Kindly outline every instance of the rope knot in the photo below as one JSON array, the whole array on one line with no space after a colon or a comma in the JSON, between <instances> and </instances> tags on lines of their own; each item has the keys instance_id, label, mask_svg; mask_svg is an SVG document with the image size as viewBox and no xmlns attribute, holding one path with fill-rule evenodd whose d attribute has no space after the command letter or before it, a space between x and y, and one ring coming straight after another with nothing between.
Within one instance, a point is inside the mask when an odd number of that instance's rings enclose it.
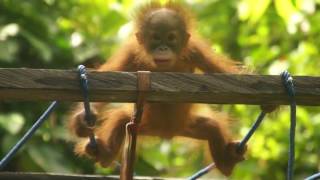
<instances>
[{"instance_id":1,"label":"rope knot","mask_svg":"<svg viewBox=\"0 0 320 180\"><path fill-rule=\"evenodd\" d=\"M287 71L285 71L281 73L281 75L282 81L287 92L290 98L294 98L295 94L293 79L289 72Z\"/></svg>"}]
</instances>

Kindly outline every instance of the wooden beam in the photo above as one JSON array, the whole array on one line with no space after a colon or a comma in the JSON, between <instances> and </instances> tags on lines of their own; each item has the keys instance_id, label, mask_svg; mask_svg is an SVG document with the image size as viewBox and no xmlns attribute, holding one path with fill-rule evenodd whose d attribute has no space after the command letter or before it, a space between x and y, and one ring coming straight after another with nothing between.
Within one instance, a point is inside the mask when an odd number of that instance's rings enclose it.
<instances>
[{"instance_id":1,"label":"wooden beam","mask_svg":"<svg viewBox=\"0 0 320 180\"><path fill-rule=\"evenodd\" d=\"M288 104L288 97L282 85L280 76L244 75L220 74L209 74L201 75L197 74L175 73L159 73L153 72L151 75L151 88L147 93L147 100L153 102L189 102L204 103L227 104ZM0 100L31 100L35 101L42 100L50 101L54 100L63 101L82 101L82 96L79 87L79 83L77 71L73 70L31 69L0 69ZM89 71L88 75L91 101L126 102L135 102L137 93L136 82L136 73L132 72L105 72ZM296 99L298 104L303 105L320 105L320 77L295 76L294 81L296 92Z\"/></svg>"},{"instance_id":2,"label":"wooden beam","mask_svg":"<svg viewBox=\"0 0 320 180\"><path fill-rule=\"evenodd\" d=\"M0 172L0 179L3 180L77 180L81 179L90 180L119 180L119 176L113 176L93 175L83 175L69 174L49 173L42 173L22 172ZM170 178L150 177L144 177L138 176L140 177L134 177L134 180L180 180L177 178Z\"/></svg>"}]
</instances>

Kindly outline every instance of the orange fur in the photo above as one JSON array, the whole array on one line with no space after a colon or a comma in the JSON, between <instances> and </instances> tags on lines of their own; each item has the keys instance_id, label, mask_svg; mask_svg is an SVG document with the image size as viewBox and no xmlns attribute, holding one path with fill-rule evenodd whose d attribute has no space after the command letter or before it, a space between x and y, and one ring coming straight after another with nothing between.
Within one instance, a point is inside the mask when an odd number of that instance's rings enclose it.
<instances>
[{"instance_id":1,"label":"orange fur","mask_svg":"<svg viewBox=\"0 0 320 180\"><path fill-rule=\"evenodd\" d=\"M181 6L171 3L163 5L152 3L140 9L136 17L136 30L139 36L130 38L128 42L103 65L98 69L101 71L136 71L140 70L151 71L166 71L192 73L198 68L205 72L216 73L241 73L242 69L233 61L223 56L215 54L207 44L192 32L192 22L188 20L190 16ZM208 140L211 154L218 168L223 174L230 175L234 167L238 162L243 160L243 155L245 150L241 153L237 153L236 149L238 142L233 141L230 134L228 126L228 117L208 110L208 114L200 114L195 104L187 103L146 103L139 130L139 135L146 135L159 136L163 138L170 138L174 136L183 136L201 139ZM92 107L99 122L94 129L87 127L83 122L84 112L82 108L78 108L71 119L69 128L78 136L82 137L87 135L89 131L94 131L98 140L98 149L94 150L87 146L87 142L79 142L75 151L80 155L87 155L104 166L108 166L118 153L125 136L125 125L130 119L132 114L133 108L132 104L126 104L112 108L107 104L99 104ZM184 30L188 33L185 34L186 42L179 44L183 46L181 52L176 52L175 56L168 60L174 61L173 65L160 69L152 54L146 50L144 43L146 39L141 31L148 27L151 15L158 14L162 16L175 17L185 25ZM163 10L170 10L172 15L163 14Z\"/></svg>"}]
</instances>

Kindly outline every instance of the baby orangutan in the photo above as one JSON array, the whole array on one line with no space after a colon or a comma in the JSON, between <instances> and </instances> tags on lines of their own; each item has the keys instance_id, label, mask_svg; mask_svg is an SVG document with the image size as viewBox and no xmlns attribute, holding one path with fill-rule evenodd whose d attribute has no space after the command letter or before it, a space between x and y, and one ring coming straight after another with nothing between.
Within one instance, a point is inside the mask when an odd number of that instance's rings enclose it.
<instances>
[{"instance_id":1,"label":"baby orangutan","mask_svg":"<svg viewBox=\"0 0 320 180\"><path fill-rule=\"evenodd\" d=\"M196 68L206 73L239 73L242 71L236 63L222 56L215 54L207 44L196 36L192 30L191 16L179 5L172 3L168 3L164 5L157 3L151 3L142 7L138 12L135 18L135 27L136 33L119 51L104 64L100 67L99 71L131 71L174 72L194 73ZM170 138L174 136L182 136L205 140L207 140L209 145L211 154L216 166L224 175L229 176L237 163L243 160L246 149L242 149L239 153L237 150L238 141L232 140L227 124L228 117L219 115L212 112L211 114L199 114L194 104L188 103L146 103L141 122L138 128L138 135L145 135L157 136L165 138ZM93 149L88 145L88 141L81 141L76 146L76 152L80 155L87 155L103 166L108 166L114 159L118 153L124 139L125 133L125 126L130 121L133 110L133 104L124 104L119 107L112 107L107 103L97 103L92 104L93 114L98 120L99 124L93 128L87 126L84 119L84 112L83 108L77 108L73 114L69 126L72 132L79 137L87 137L92 130L96 134L98 149Z\"/></svg>"}]
</instances>

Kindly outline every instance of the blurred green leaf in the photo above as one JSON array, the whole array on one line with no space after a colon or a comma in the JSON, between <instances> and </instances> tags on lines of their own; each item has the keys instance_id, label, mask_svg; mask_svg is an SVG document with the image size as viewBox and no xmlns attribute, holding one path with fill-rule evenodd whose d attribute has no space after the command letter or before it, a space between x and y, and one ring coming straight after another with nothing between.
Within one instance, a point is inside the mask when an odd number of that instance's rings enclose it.
<instances>
[{"instance_id":1,"label":"blurred green leaf","mask_svg":"<svg viewBox=\"0 0 320 180\"><path fill-rule=\"evenodd\" d=\"M43 170L48 171L64 173L71 173L71 165L66 161L65 160L65 156L62 151L61 151L57 148L51 146L47 144L40 144L38 145L28 149L28 153L33 161L39 165Z\"/></svg>"},{"instance_id":2,"label":"blurred green leaf","mask_svg":"<svg viewBox=\"0 0 320 180\"><path fill-rule=\"evenodd\" d=\"M258 1L254 0L241 0L241 1L238 6L238 8L239 16L240 20L249 20L250 23L255 23L260 20L260 19L266 11L269 6L271 2L271 0L262 0Z\"/></svg>"},{"instance_id":3,"label":"blurred green leaf","mask_svg":"<svg viewBox=\"0 0 320 180\"><path fill-rule=\"evenodd\" d=\"M277 12L283 19L287 24L291 19L292 17L293 19L293 16L297 11L293 4L294 3L290 0L275 0L274 3L275 1L275 6L277 10Z\"/></svg>"},{"instance_id":4,"label":"blurred green leaf","mask_svg":"<svg viewBox=\"0 0 320 180\"><path fill-rule=\"evenodd\" d=\"M19 43L17 41L11 40L7 40L3 42L0 41L0 61L3 61L8 63L12 63L16 58L16 53L18 52L19 48Z\"/></svg>"},{"instance_id":5,"label":"blurred green leaf","mask_svg":"<svg viewBox=\"0 0 320 180\"><path fill-rule=\"evenodd\" d=\"M41 40L37 38L37 37L26 31L23 31L22 29L21 34L22 36L27 39L27 40L30 44L37 52L41 59L45 61L50 61L52 59L52 55L50 47L44 42Z\"/></svg>"},{"instance_id":6,"label":"blurred green leaf","mask_svg":"<svg viewBox=\"0 0 320 180\"><path fill-rule=\"evenodd\" d=\"M6 136L2 137L1 148L2 146L2 151L6 153L10 151L8 150L11 150L12 147L17 143L20 138L19 136L5 135ZM23 146L22 149L24 148ZM22 151L21 149L20 152Z\"/></svg>"},{"instance_id":7,"label":"blurred green leaf","mask_svg":"<svg viewBox=\"0 0 320 180\"><path fill-rule=\"evenodd\" d=\"M20 131L23 126L25 122L25 120L23 116L21 114L17 113L12 113L10 114L0 114L0 126L7 130L11 135L15 135Z\"/></svg>"}]
</instances>

